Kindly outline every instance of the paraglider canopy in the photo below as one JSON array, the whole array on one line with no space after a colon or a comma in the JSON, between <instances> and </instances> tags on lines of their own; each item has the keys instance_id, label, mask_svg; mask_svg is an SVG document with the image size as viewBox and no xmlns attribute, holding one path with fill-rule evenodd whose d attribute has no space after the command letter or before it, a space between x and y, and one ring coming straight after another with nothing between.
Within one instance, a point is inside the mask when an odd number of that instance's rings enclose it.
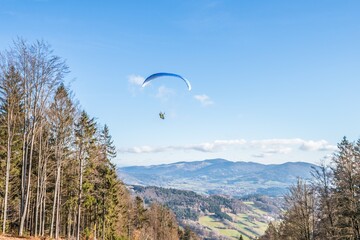
<instances>
[{"instance_id":1,"label":"paraglider canopy","mask_svg":"<svg viewBox=\"0 0 360 240\"><path fill-rule=\"evenodd\" d=\"M173 77L181 79L185 82L187 86L189 91L191 90L191 85L189 81L185 78L180 75L172 73L168 73L163 72L159 73L156 73L151 75L145 79L142 85L142 87L144 87L151 81L156 78L161 77L167 77L165 76Z\"/></svg>"}]
</instances>

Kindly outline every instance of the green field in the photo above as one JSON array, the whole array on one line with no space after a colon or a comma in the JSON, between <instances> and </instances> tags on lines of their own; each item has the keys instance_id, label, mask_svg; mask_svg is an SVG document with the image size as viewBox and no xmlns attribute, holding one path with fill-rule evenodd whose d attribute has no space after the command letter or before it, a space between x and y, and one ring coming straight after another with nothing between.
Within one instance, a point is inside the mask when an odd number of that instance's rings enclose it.
<instances>
[{"instance_id":1,"label":"green field","mask_svg":"<svg viewBox=\"0 0 360 240\"><path fill-rule=\"evenodd\" d=\"M232 219L232 221L222 220L217 219L211 215L204 216L199 218L199 223L205 227L210 229L220 235L229 237L232 239L238 239L241 234L245 240L250 240L263 234L267 227L268 222L266 217L268 214L262 210L257 208L253 206L254 202L245 202L249 207L250 205L250 210L244 213L233 214L231 213L227 213Z\"/></svg>"},{"instance_id":2,"label":"green field","mask_svg":"<svg viewBox=\"0 0 360 240\"><path fill-rule=\"evenodd\" d=\"M234 239L238 239L241 233L239 231L232 229L229 228L230 226L218 220L217 220L210 216L204 216L199 218L199 222L200 224L209 228L213 231L219 234L224 236L231 237ZM248 238L244 236L244 239L250 239Z\"/></svg>"}]
</instances>

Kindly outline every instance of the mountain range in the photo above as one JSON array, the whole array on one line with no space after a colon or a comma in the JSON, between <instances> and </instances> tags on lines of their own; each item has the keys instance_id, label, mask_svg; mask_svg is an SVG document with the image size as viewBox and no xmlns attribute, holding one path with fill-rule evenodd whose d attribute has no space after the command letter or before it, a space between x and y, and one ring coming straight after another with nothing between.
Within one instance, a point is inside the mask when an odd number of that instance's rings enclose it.
<instances>
[{"instance_id":1,"label":"mountain range","mask_svg":"<svg viewBox=\"0 0 360 240\"><path fill-rule=\"evenodd\" d=\"M311 178L311 173L312 169L318 167L312 163L298 162L289 162L281 164L263 164L251 162L234 162L223 159L209 159L209 160L186 162L178 162L174 163L148 166L134 166L118 168L118 175L125 183L130 185L153 186L195 191L202 194L223 194L231 196L242 196L250 194L262 194L272 196L281 196L287 192L288 187L296 182L298 177L305 179Z\"/></svg>"}]
</instances>

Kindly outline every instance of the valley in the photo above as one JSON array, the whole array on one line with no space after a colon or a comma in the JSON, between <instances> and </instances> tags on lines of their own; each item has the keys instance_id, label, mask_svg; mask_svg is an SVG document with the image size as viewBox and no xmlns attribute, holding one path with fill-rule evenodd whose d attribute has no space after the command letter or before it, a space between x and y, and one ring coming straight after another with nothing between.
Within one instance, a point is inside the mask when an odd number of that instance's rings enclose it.
<instances>
[{"instance_id":1,"label":"valley","mask_svg":"<svg viewBox=\"0 0 360 240\"><path fill-rule=\"evenodd\" d=\"M237 239L241 236L245 239L253 239L260 236L264 233L269 222L278 219L281 212L285 210L285 205L283 196L288 192L288 188L297 181L298 177L305 179L311 178L311 171L318 166L312 164L300 162L290 162L278 165L274 164L267 165L249 162L233 162L223 159L212 159L203 161L185 162L148 166L138 166L118 168L118 176L127 184L132 195L140 196L148 207L153 203L159 203L169 208L175 213L177 220L182 227L191 229L204 239Z\"/></svg>"},{"instance_id":2,"label":"valley","mask_svg":"<svg viewBox=\"0 0 360 240\"><path fill-rule=\"evenodd\" d=\"M188 227L199 235L203 239L238 239L242 235L244 239L253 239L261 235L265 232L268 222L277 220L280 213L284 208L284 202L282 197L272 197L256 195L252 195L241 198L235 198L223 195L204 195L189 191L156 187L128 186L133 195L140 196L144 201L145 205L149 206L154 203L159 203L171 209L175 214L178 222L184 228Z\"/></svg>"}]
</instances>

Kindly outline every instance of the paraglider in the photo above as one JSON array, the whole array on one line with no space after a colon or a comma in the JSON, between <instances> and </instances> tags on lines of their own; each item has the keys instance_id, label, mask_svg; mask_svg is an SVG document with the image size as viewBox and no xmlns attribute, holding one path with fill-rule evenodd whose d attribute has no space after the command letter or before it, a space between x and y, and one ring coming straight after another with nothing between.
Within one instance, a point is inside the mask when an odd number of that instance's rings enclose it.
<instances>
[{"instance_id":1,"label":"paraglider","mask_svg":"<svg viewBox=\"0 0 360 240\"><path fill-rule=\"evenodd\" d=\"M160 77L164 77L166 76L178 78L183 80L187 86L189 91L191 90L191 85L189 81L185 78L180 75L172 73L168 73L162 72L160 73L156 73L151 75L145 79L142 85L142 87L144 87L151 81L156 78Z\"/></svg>"},{"instance_id":2,"label":"paraglider","mask_svg":"<svg viewBox=\"0 0 360 240\"><path fill-rule=\"evenodd\" d=\"M159 72L161 73L156 73L151 75L146 78L142 84L142 87L145 87L151 81L157 78L162 77L174 77L180 79L184 81L189 91L191 90L191 85L189 81L185 78L180 75L172 73ZM159 115L160 119L164 120L165 118L165 112L160 112Z\"/></svg>"}]
</instances>

